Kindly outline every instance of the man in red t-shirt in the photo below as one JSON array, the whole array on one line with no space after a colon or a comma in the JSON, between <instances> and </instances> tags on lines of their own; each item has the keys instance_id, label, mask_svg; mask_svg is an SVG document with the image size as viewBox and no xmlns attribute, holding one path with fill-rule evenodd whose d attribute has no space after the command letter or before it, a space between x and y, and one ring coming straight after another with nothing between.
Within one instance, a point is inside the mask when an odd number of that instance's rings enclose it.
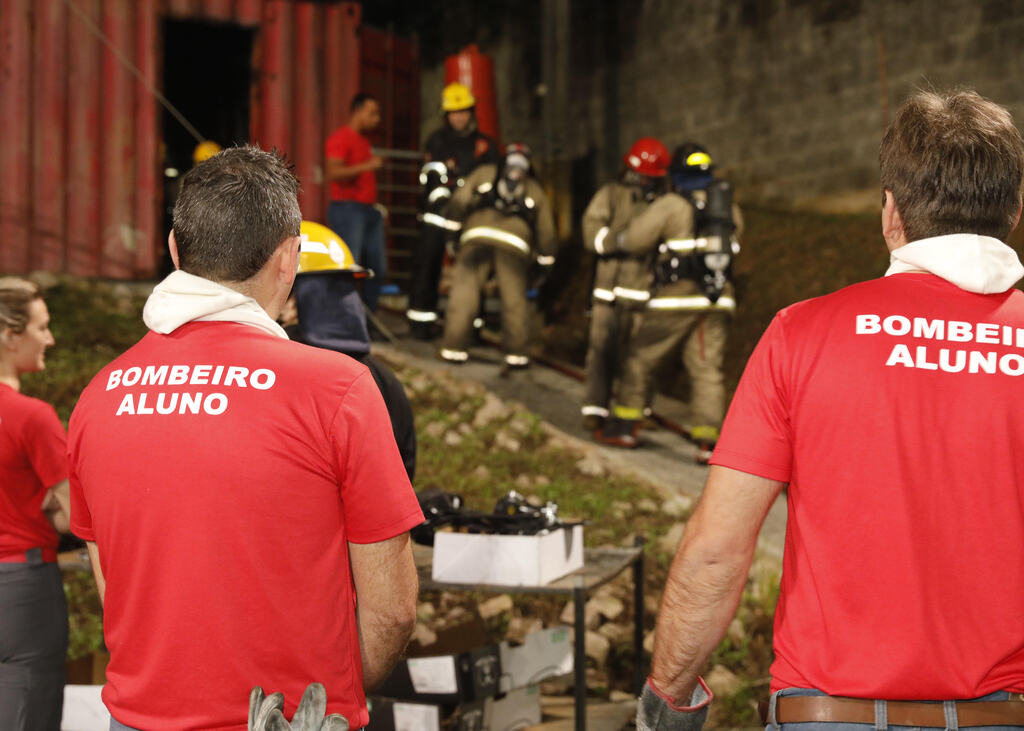
<instances>
[{"instance_id":1,"label":"man in red t-shirt","mask_svg":"<svg viewBox=\"0 0 1024 731\"><path fill-rule=\"evenodd\" d=\"M970 91L946 95L918 92L900 109L881 142L882 231L892 259L886 276L786 308L777 315L750 358L727 416L705 488L673 563L659 616L653 668L638 708L638 729L695 729L702 725L711 693L697 675L724 634L741 596L762 521L781 489L788 484L788 520L780 599L775 618L772 694L767 723L784 731L898 726L1024 728L1024 481L1020 453L1024 432L1024 294L1011 287L1024 273L1016 253L1003 243L1020 218L1024 144L1007 111Z\"/></svg>"},{"instance_id":2,"label":"man in red t-shirt","mask_svg":"<svg viewBox=\"0 0 1024 731\"><path fill-rule=\"evenodd\" d=\"M69 425L69 456L73 531L87 541L104 605L104 636L111 655L103 697L119 729L246 729L250 688L284 692L284 713L291 717L306 685L317 681L327 686L327 712L343 714L354 729L368 722L364 691L383 679L404 647L415 621L417 582L407 530L423 520L398 451L384 403L368 369L342 354L292 343L274 320L290 291L298 260L300 214L296 197L298 182L276 155L249 147L228 149L195 167L184 178L169 243L177 270L155 288L143 311L149 334L99 373L82 394Z\"/></svg>"},{"instance_id":3,"label":"man in red t-shirt","mask_svg":"<svg viewBox=\"0 0 1024 731\"><path fill-rule=\"evenodd\" d=\"M328 211L328 225L348 246L356 262L373 271L375 276L364 281L362 296L370 311L376 311L382 281L387 268L382 214L377 207L377 190L375 172L383 166L381 158L373 154L367 135L379 126L381 117L379 101L367 93L359 93L351 100L349 121L329 136L325 144L326 176L330 184L330 205Z\"/></svg>"}]
</instances>

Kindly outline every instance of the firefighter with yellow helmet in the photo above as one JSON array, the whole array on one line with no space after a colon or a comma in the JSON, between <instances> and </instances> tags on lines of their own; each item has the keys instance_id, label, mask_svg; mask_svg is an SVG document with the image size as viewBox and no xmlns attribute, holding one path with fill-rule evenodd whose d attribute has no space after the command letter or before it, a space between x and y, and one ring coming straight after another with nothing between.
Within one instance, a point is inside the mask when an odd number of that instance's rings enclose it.
<instances>
[{"instance_id":1,"label":"firefighter with yellow helmet","mask_svg":"<svg viewBox=\"0 0 1024 731\"><path fill-rule=\"evenodd\" d=\"M477 101L468 87L458 82L446 85L442 93L441 110L445 123L427 139L425 161L420 173L421 195L419 216L421 224L419 240L413 254L413 277L407 314L411 335L421 339L431 339L438 333L438 289L446 241L457 234L460 225L445 214L452 195L472 171L481 164L498 164L500 157L496 142L476 128L474 110Z\"/></svg>"},{"instance_id":2,"label":"firefighter with yellow helmet","mask_svg":"<svg viewBox=\"0 0 1024 731\"><path fill-rule=\"evenodd\" d=\"M468 360L468 346L473 334L473 321L479 310L481 291L493 269L497 280L501 301L504 358L507 368L524 368L529 365L529 309L527 297L527 278L532 265L548 271L553 264L558 244L551 207L541 186L532 174L531 153L524 144L510 144L500 165L482 165L475 170L455 194L449 208L451 217L462 224L445 325L441 358L454 364Z\"/></svg>"},{"instance_id":3,"label":"firefighter with yellow helmet","mask_svg":"<svg viewBox=\"0 0 1024 731\"><path fill-rule=\"evenodd\" d=\"M222 147L217 143L211 140L205 140L196 145L193 151L193 165L197 165L222 151Z\"/></svg>"},{"instance_id":4,"label":"firefighter with yellow helmet","mask_svg":"<svg viewBox=\"0 0 1024 731\"><path fill-rule=\"evenodd\" d=\"M671 191L638 215L612 246L630 254L653 256L653 290L625 365L613 417L598 436L600 441L617 446L636 447L639 423L653 387L654 376L665 362L680 355L691 381L691 438L698 444L697 463L706 464L716 441L725 411L725 392L722 368L729 324L736 306L735 293L731 279L733 258L739 251L738 239L743 225L740 209L733 203L732 188L727 180L715 178L713 161L704 147L690 142L675 149L670 167Z\"/></svg>"},{"instance_id":5,"label":"firefighter with yellow helmet","mask_svg":"<svg viewBox=\"0 0 1024 731\"><path fill-rule=\"evenodd\" d=\"M298 327L286 327L289 337L305 344L336 351L352 357L367 366L383 397L391 419L393 432L410 480L414 477L416 456L416 440L411 407L399 380L387 367L370 355L370 340L364 307L356 286L357 280L373 277L373 272L358 265L345 242L334 231L319 223L303 220L300 230L301 239L298 271L293 288L298 320Z\"/></svg>"},{"instance_id":6,"label":"firefighter with yellow helmet","mask_svg":"<svg viewBox=\"0 0 1024 731\"><path fill-rule=\"evenodd\" d=\"M602 186L592 198L583 215L582 226L585 248L593 253L597 259L591 302L591 319L585 367L584 401L581 410L585 429L594 430L602 426L608 416L613 384L618 376L633 332L650 296L648 288L649 273L645 259L615 249L614 241L635 217L646 210L663 191L669 163L669 152L662 142L651 137L637 139L623 158L624 166L618 178Z\"/></svg>"}]
</instances>

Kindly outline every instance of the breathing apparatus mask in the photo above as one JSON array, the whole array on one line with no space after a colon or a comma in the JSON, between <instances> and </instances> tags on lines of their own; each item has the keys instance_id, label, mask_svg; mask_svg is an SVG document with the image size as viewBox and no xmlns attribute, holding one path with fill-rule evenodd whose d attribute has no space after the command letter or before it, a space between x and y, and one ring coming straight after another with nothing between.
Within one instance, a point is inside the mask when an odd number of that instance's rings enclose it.
<instances>
[{"instance_id":1,"label":"breathing apparatus mask","mask_svg":"<svg viewBox=\"0 0 1024 731\"><path fill-rule=\"evenodd\" d=\"M654 177L641 174L627 168L623 173L621 180L625 184L637 190L642 199L650 203L665 192L665 182L663 177Z\"/></svg>"},{"instance_id":2,"label":"breathing apparatus mask","mask_svg":"<svg viewBox=\"0 0 1024 731\"><path fill-rule=\"evenodd\" d=\"M526 197L526 182L530 169L530 161L525 153L518 151L512 151L506 157L496 185L496 192L495 207L505 213L517 213L524 205Z\"/></svg>"}]
</instances>

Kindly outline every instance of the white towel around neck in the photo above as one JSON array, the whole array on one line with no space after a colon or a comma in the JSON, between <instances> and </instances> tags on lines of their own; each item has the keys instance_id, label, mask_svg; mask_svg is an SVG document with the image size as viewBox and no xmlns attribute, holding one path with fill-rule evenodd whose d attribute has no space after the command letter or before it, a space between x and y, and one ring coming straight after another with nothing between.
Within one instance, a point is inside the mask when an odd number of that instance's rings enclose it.
<instances>
[{"instance_id":1,"label":"white towel around neck","mask_svg":"<svg viewBox=\"0 0 1024 731\"><path fill-rule=\"evenodd\" d=\"M891 251L890 266L884 276L915 271L924 271L940 277L967 291L983 294L1003 293L1024 276L1024 269L1015 251L1004 243L995 238L973 234L960 233L917 240Z\"/></svg>"},{"instance_id":2,"label":"white towel around neck","mask_svg":"<svg viewBox=\"0 0 1024 731\"><path fill-rule=\"evenodd\" d=\"M275 336L288 339L287 335L281 326L271 318L254 299L235 290L207 279L178 270L169 275L155 287L144 307L143 316L144 323L153 331L163 334L172 332L183 324L194 321L221 321L234 322L255 327Z\"/></svg>"}]
</instances>

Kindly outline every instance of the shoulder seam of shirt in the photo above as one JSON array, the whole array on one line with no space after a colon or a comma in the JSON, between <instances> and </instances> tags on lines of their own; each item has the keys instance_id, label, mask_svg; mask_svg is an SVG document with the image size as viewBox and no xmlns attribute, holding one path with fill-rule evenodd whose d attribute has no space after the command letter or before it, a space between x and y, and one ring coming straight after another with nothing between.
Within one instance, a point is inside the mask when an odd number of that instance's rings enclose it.
<instances>
[{"instance_id":1,"label":"shoulder seam of shirt","mask_svg":"<svg viewBox=\"0 0 1024 731\"><path fill-rule=\"evenodd\" d=\"M367 375L372 376L368 367L360 363L363 369L352 379L339 398L337 406L331 416L330 423L330 427L327 435L329 439L333 439L334 435L334 425L338 417L338 415L355 383ZM374 380L374 388L377 389L376 383Z\"/></svg>"}]
</instances>

